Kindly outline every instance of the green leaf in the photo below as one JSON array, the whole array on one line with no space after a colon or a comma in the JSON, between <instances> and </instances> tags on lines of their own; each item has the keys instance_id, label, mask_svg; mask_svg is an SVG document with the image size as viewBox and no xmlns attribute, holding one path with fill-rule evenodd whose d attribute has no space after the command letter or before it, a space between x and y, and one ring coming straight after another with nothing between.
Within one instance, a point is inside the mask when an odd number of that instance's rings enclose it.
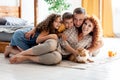
<instances>
[{"instance_id":1,"label":"green leaf","mask_svg":"<svg viewBox=\"0 0 120 80\"><path fill-rule=\"evenodd\" d=\"M68 9L70 6L70 4L65 2L65 0L44 0L48 5L49 3L49 7L48 10L53 11L57 13L59 13L63 11Z\"/></svg>"}]
</instances>

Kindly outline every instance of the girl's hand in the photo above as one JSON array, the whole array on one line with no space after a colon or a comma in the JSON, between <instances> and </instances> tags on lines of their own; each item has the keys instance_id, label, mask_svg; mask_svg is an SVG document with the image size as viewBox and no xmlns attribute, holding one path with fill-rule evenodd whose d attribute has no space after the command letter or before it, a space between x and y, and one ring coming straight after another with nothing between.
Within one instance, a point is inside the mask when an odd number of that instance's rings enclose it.
<instances>
[{"instance_id":1,"label":"girl's hand","mask_svg":"<svg viewBox=\"0 0 120 80\"><path fill-rule=\"evenodd\" d=\"M25 33L25 38L29 40L30 40L31 35L33 39L33 36L34 38L35 33L32 29L31 31L29 31Z\"/></svg>"}]
</instances>

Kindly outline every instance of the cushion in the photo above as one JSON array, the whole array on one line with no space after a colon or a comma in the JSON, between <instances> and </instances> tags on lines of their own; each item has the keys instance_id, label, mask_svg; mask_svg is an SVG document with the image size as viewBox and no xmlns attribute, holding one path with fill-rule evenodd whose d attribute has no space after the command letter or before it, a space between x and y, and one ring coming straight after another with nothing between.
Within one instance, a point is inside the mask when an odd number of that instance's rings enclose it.
<instances>
[{"instance_id":1,"label":"cushion","mask_svg":"<svg viewBox=\"0 0 120 80\"><path fill-rule=\"evenodd\" d=\"M6 21L6 25L17 26L23 26L27 24L27 21L23 19L14 17L4 17L3 20L4 18L7 22Z\"/></svg>"},{"instance_id":2,"label":"cushion","mask_svg":"<svg viewBox=\"0 0 120 80\"><path fill-rule=\"evenodd\" d=\"M5 20L7 19L0 18L0 25L5 25L7 21Z\"/></svg>"}]
</instances>

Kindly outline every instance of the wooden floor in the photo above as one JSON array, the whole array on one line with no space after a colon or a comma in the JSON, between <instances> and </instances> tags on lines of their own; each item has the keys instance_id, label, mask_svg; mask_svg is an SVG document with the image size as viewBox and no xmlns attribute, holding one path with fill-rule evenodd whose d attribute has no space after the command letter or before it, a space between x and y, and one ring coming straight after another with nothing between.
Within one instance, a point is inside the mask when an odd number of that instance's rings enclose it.
<instances>
[{"instance_id":1,"label":"wooden floor","mask_svg":"<svg viewBox=\"0 0 120 80\"><path fill-rule=\"evenodd\" d=\"M119 48L120 39L105 39L105 44L103 48L101 50L100 54L97 55L96 60L100 61L98 62L96 61L92 64L79 64L68 62L68 63L64 61L59 64L60 65L48 66L42 65L29 62L25 62L20 64L10 64L8 60L9 59L4 58L4 55L2 54L0 54L0 80L119 80L120 78L120 46ZM115 57L109 58L107 54L108 49L109 50L116 51L117 53L117 55Z\"/></svg>"}]
</instances>

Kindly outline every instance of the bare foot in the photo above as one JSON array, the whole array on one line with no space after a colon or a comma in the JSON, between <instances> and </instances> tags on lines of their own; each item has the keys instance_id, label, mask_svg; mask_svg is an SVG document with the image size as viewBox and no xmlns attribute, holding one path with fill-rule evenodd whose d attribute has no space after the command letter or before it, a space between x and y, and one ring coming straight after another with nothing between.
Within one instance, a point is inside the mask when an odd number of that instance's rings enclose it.
<instances>
[{"instance_id":1,"label":"bare foot","mask_svg":"<svg viewBox=\"0 0 120 80\"><path fill-rule=\"evenodd\" d=\"M10 52L12 47L10 46L6 46L4 53L4 55L6 58L9 57Z\"/></svg>"},{"instance_id":2,"label":"bare foot","mask_svg":"<svg viewBox=\"0 0 120 80\"><path fill-rule=\"evenodd\" d=\"M9 61L11 64L20 63L26 60L25 56L23 56L18 54L14 56L9 59Z\"/></svg>"}]
</instances>

